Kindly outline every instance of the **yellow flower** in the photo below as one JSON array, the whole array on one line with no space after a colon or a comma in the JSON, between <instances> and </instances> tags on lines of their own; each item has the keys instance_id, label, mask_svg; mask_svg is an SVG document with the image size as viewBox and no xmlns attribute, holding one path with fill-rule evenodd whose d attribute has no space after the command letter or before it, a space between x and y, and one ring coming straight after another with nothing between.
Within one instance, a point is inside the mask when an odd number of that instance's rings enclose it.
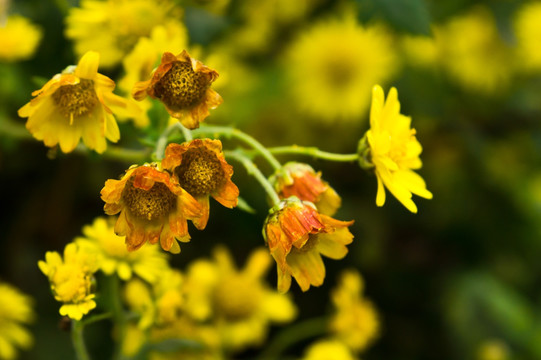
<instances>
[{"instance_id":1,"label":"yellow flower","mask_svg":"<svg viewBox=\"0 0 541 360\"><path fill-rule=\"evenodd\" d=\"M521 60L517 63L525 70L539 72L541 69L541 51L538 40L541 38L541 26L539 19L541 16L541 2L527 2L521 6L513 17L514 32L516 36L518 48L517 53L518 51L517 57Z\"/></svg>"},{"instance_id":2,"label":"yellow flower","mask_svg":"<svg viewBox=\"0 0 541 360\"><path fill-rule=\"evenodd\" d=\"M133 48L140 37L149 36L153 28L158 25L168 26L172 23L177 23L182 14L182 10L175 6L174 2L169 0L82 0L79 8L71 8L66 20L66 37L74 41L76 54L81 55L90 50L98 51L102 56L102 65L107 68L118 64Z\"/></svg>"},{"instance_id":3,"label":"yellow flower","mask_svg":"<svg viewBox=\"0 0 541 360\"><path fill-rule=\"evenodd\" d=\"M176 56L169 52L164 52L159 66L151 75L151 79L139 82L134 85L132 92L133 97L139 101L145 99L147 95L160 100L165 106L169 114L180 121L182 125L190 129L198 128L200 123L210 114L208 109L214 109L223 102L220 95L210 87L218 76L218 72L206 66L199 61L190 57L187 51L183 49L183 52Z\"/></svg>"},{"instance_id":4,"label":"yellow flower","mask_svg":"<svg viewBox=\"0 0 541 360\"><path fill-rule=\"evenodd\" d=\"M314 205L310 202L302 201L295 197L282 200L278 205L271 209L264 225L263 233L271 254L277 263L278 279L278 290L283 293L289 291L292 275L299 285L302 291L307 291L311 285L316 286L322 285L325 277L325 268L321 255L334 259L341 259L347 254L348 250L346 246L352 242L353 236L347 228L352 225L354 221L340 221L317 212Z\"/></svg>"},{"instance_id":5,"label":"yellow flower","mask_svg":"<svg viewBox=\"0 0 541 360\"><path fill-rule=\"evenodd\" d=\"M383 28L378 26L361 26L352 16L342 20L335 20L319 23L304 32L291 46L287 55L287 71L295 102L301 110L317 118L331 122L338 120L355 121L364 113L369 103L371 89L374 83L384 83L390 79L397 67L396 56L389 36Z\"/></svg>"},{"instance_id":6,"label":"yellow flower","mask_svg":"<svg viewBox=\"0 0 541 360\"><path fill-rule=\"evenodd\" d=\"M348 347L343 343L336 340L327 339L323 340L320 340L310 345L301 360L354 360L356 359L353 355Z\"/></svg>"},{"instance_id":7,"label":"yellow flower","mask_svg":"<svg viewBox=\"0 0 541 360\"><path fill-rule=\"evenodd\" d=\"M372 344L379 334L379 321L377 313L371 302L363 297L364 284L361 276L356 270L350 270L342 273L338 287L332 291L332 300L335 310L330 322L330 329L337 339L349 346L349 348L358 353L362 351Z\"/></svg>"},{"instance_id":8,"label":"yellow flower","mask_svg":"<svg viewBox=\"0 0 541 360\"><path fill-rule=\"evenodd\" d=\"M316 173L310 165L304 163L290 162L284 165L269 179L281 199L295 196L301 200L312 202L316 207L319 213L330 216L334 215L341 205L341 198L329 184L321 179L321 172Z\"/></svg>"},{"instance_id":9,"label":"yellow flower","mask_svg":"<svg viewBox=\"0 0 541 360\"><path fill-rule=\"evenodd\" d=\"M186 28L180 23L173 22L166 27L160 25L153 28L149 37L141 37L136 44L131 52L125 56L122 62L125 75L119 80L118 85L119 89L128 94L131 93L133 85L137 82L145 80L147 75L159 64L160 57L164 52L172 50L176 52L182 51L188 45L188 36ZM140 106L143 110L140 115L134 118L135 125L142 128L148 126L150 122L147 112L152 106L150 99L145 99L140 102Z\"/></svg>"},{"instance_id":10,"label":"yellow flower","mask_svg":"<svg viewBox=\"0 0 541 360\"><path fill-rule=\"evenodd\" d=\"M117 273L120 278L125 281L131 279L134 273L143 279L151 283L157 281L161 274L169 268L166 256L157 247L148 245L143 246L136 252L129 252L126 248L125 241L125 237L117 236L114 232L114 226L105 219L100 217L95 219L92 225L88 225L83 228L84 237L80 237L75 239L78 246L86 252L91 253L95 253L97 256L99 267L105 274L110 275Z\"/></svg>"},{"instance_id":11,"label":"yellow flower","mask_svg":"<svg viewBox=\"0 0 541 360\"><path fill-rule=\"evenodd\" d=\"M426 67L431 67L436 65L440 57L440 44L432 37L407 35L402 37L401 42L402 47L405 53L405 56L409 63L415 66Z\"/></svg>"},{"instance_id":12,"label":"yellow flower","mask_svg":"<svg viewBox=\"0 0 541 360\"><path fill-rule=\"evenodd\" d=\"M167 172L161 170L154 165L132 166L120 180L108 179L101 191L101 198L105 203L104 210L106 214L113 215L120 213L114 229L117 235L126 236L126 243L128 251L133 251L138 249L147 241L154 245L159 241L162 248L173 253L180 253L180 247L177 241L187 242L191 239L188 230L187 219L193 220L201 217L201 207L191 195L181 188L177 181Z\"/></svg>"},{"instance_id":13,"label":"yellow flower","mask_svg":"<svg viewBox=\"0 0 541 360\"><path fill-rule=\"evenodd\" d=\"M455 81L460 85L469 90L490 94L498 93L507 88L511 80L513 65L513 57L509 47L501 39L494 17L490 11L483 7L475 7L466 14L453 18L446 24L435 29L435 38L440 47L442 52L440 56L443 66L448 71L450 80Z\"/></svg>"},{"instance_id":14,"label":"yellow flower","mask_svg":"<svg viewBox=\"0 0 541 360\"><path fill-rule=\"evenodd\" d=\"M424 180L412 170L421 168L422 164L419 155L423 149L415 136L415 129L410 128L412 118L400 114L400 106L396 89L392 87L385 102L382 87L376 85L373 89L372 107L370 113L370 128L359 144L359 151L361 158L361 166L374 168L378 186L376 200L377 206L382 206L385 202L385 187L410 211L416 213L418 209L412 199L412 193L427 199L432 199L432 193L427 190Z\"/></svg>"},{"instance_id":15,"label":"yellow flower","mask_svg":"<svg viewBox=\"0 0 541 360\"><path fill-rule=\"evenodd\" d=\"M27 18L17 15L12 15L7 17L7 21L4 23L0 23L0 61L13 61L24 60L32 57L42 37L42 29L32 24Z\"/></svg>"},{"instance_id":16,"label":"yellow flower","mask_svg":"<svg viewBox=\"0 0 541 360\"><path fill-rule=\"evenodd\" d=\"M78 321L91 310L96 307L95 296L92 292L93 275L98 269L96 258L93 254L89 254L83 251L74 243L69 243L64 250L64 259L56 252L47 252L45 256L45 261L39 261L38 265L43 274L47 276L50 282L52 291L56 300L63 303L59 311L61 315L69 317Z\"/></svg>"},{"instance_id":17,"label":"yellow flower","mask_svg":"<svg viewBox=\"0 0 541 360\"><path fill-rule=\"evenodd\" d=\"M45 145L51 147L59 144L63 152L71 152L77 145L81 137L88 148L93 149L99 153L103 153L106 148L106 138L113 142L119 141L120 136L119 129L111 110L122 109L131 112L138 112L138 108L128 109L128 101L112 93L116 84L107 77L97 72L99 63L99 54L95 52L88 52L80 60L77 66L70 66L47 82L43 88L32 93L35 98L21 108L18 112L19 116L28 118L26 127L36 139L44 141Z\"/></svg>"},{"instance_id":18,"label":"yellow flower","mask_svg":"<svg viewBox=\"0 0 541 360\"><path fill-rule=\"evenodd\" d=\"M193 222L200 231L206 227L209 216L209 196L211 196L222 205L229 208L237 206L239 193L239 189L231 180L233 173L233 167L227 163L223 154L221 141L208 139L196 139L189 142L178 144L172 143L168 145L165 151L165 157L162 161L162 167L172 173L180 185L184 189L197 200L202 209L202 216Z\"/></svg>"},{"instance_id":19,"label":"yellow flower","mask_svg":"<svg viewBox=\"0 0 541 360\"><path fill-rule=\"evenodd\" d=\"M33 299L21 292L13 286L4 282L0 282L0 359L15 359L17 356L17 348L26 349L30 348L33 344L33 339L29 331L23 325L27 324L33 321L35 315L32 308L33 303Z\"/></svg>"},{"instance_id":20,"label":"yellow flower","mask_svg":"<svg viewBox=\"0 0 541 360\"><path fill-rule=\"evenodd\" d=\"M269 325L273 323L284 323L292 320L296 315L296 310L290 298L274 291L263 281L270 265L270 258L267 251L263 248L255 250L250 256L243 270L237 269L228 251L222 247L218 247L214 253L214 262L200 260L191 264L186 275L186 312L200 321L211 320L217 328L221 338L222 347L230 351L239 350L251 345L260 345L266 337Z\"/></svg>"},{"instance_id":21,"label":"yellow flower","mask_svg":"<svg viewBox=\"0 0 541 360\"><path fill-rule=\"evenodd\" d=\"M476 360L505 360L510 359L510 354L509 347L503 341L496 339L489 339L482 342L478 348Z\"/></svg>"}]
</instances>

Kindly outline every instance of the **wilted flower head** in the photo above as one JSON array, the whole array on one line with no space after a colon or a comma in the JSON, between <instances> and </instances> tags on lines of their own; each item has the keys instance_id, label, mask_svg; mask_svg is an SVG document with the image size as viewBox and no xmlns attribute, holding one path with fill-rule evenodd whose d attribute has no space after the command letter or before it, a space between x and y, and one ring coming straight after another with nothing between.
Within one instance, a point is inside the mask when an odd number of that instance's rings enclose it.
<instances>
[{"instance_id":1,"label":"wilted flower head","mask_svg":"<svg viewBox=\"0 0 541 360\"><path fill-rule=\"evenodd\" d=\"M233 173L233 167L226 162L222 150L222 144L219 140L203 139L196 139L189 142L178 144L172 143L167 146L162 164L163 168L171 172L180 185L184 189L198 201L202 208L202 216L194 221L194 225L199 229L204 229L208 221L209 215L209 195L225 207L232 208L236 206L238 202L239 189L231 180Z\"/></svg>"},{"instance_id":2,"label":"wilted flower head","mask_svg":"<svg viewBox=\"0 0 541 360\"><path fill-rule=\"evenodd\" d=\"M77 145L82 138L87 147L103 154L106 148L106 138L114 143L120 139L119 129L111 110L121 109L127 113L137 113L140 109L134 104L130 105L126 100L112 93L115 87L113 80L97 72L99 63L99 53L90 51L83 56L77 66L69 66L61 74L57 74L40 89L31 94L36 97L17 111L19 116L28 118L26 127L36 139L44 141L45 145L51 147L59 144L63 152L71 152Z\"/></svg>"},{"instance_id":3,"label":"wilted flower head","mask_svg":"<svg viewBox=\"0 0 541 360\"><path fill-rule=\"evenodd\" d=\"M30 58L34 53L42 37L42 30L37 26L31 23L27 18L17 15L12 15L7 17L6 23L2 23L0 18L0 61L16 61Z\"/></svg>"},{"instance_id":4,"label":"wilted flower head","mask_svg":"<svg viewBox=\"0 0 541 360\"><path fill-rule=\"evenodd\" d=\"M201 207L191 195L181 188L177 181L167 172L161 170L155 165L136 166L127 170L124 176L119 180L108 179L101 191L101 198L106 203L104 207L105 213L109 215L120 213L115 226L115 234L126 237L126 243L128 251L133 251L138 249L147 241L153 244L160 242L162 248L173 253L180 253L180 247L176 240L186 242L190 240L187 224L187 219L195 219L201 216Z\"/></svg>"},{"instance_id":5,"label":"wilted flower head","mask_svg":"<svg viewBox=\"0 0 541 360\"><path fill-rule=\"evenodd\" d=\"M321 255L334 259L341 259L347 254L348 250L346 246L352 242L353 237L348 228L354 221L340 221L319 213L312 203L301 201L295 197L282 200L277 206L270 210L264 226L263 233L271 254L276 261L278 274L278 291L283 292L289 291L292 275L303 291L307 291L311 285L316 286L322 285L325 277L325 268Z\"/></svg>"},{"instance_id":6,"label":"wilted flower head","mask_svg":"<svg viewBox=\"0 0 541 360\"><path fill-rule=\"evenodd\" d=\"M98 267L96 256L83 251L74 243L69 243L64 250L64 259L56 252L47 252L45 256L45 261L39 261L38 265L40 269L49 279L52 291L56 300L63 303L59 311L61 315L69 317L78 321L91 310L96 307L94 290L93 289L93 274L97 271Z\"/></svg>"},{"instance_id":7,"label":"wilted flower head","mask_svg":"<svg viewBox=\"0 0 541 360\"><path fill-rule=\"evenodd\" d=\"M162 57L161 63L153 73L150 80L139 82L134 85L132 92L133 97L137 100L141 100L148 96L158 99L164 104L169 114L180 121L182 125L190 129L198 128L200 123L210 114L208 109L214 109L223 102L220 95L210 87L218 76L218 72L204 65L199 61L190 57L189 53L185 50L176 56L169 52L165 52Z\"/></svg>"},{"instance_id":8,"label":"wilted flower head","mask_svg":"<svg viewBox=\"0 0 541 360\"><path fill-rule=\"evenodd\" d=\"M284 165L269 179L281 199L287 198L294 196L303 201L309 201L315 205L319 213L331 216L335 214L341 204L341 198L327 182L321 179L321 172L316 173L310 165L304 163L290 162Z\"/></svg>"},{"instance_id":9,"label":"wilted flower head","mask_svg":"<svg viewBox=\"0 0 541 360\"><path fill-rule=\"evenodd\" d=\"M424 180L412 170L421 168L422 163L419 157L422 147L415 137L416 131L410 127L411 123L411 118L400 113L400 104L398 100L397 90L393 87L389 93L386 101L382 88L377 85L373 89L372 105L370 115L370 128L359 144L359 153L362 167L374 168L378 185L376 201L377 206L382 206L385 202L385 187L410 211L416 213L418 209L412 199L412 193L427 199L432 199L432 193L427 190Z\"/></svg>"}]
</instances>

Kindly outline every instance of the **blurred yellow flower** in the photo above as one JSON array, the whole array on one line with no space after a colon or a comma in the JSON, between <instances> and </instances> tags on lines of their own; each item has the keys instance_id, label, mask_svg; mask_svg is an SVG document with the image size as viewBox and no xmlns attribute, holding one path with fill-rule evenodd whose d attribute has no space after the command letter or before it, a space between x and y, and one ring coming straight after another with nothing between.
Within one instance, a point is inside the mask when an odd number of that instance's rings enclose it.
<instances>
[{"instance_id":1,"label":"blurred yellow flower","mask_svg":"<svg viewBox=\"0 0 541 360\"><path fill-rule=\"evenodd\" d=\"M32 308L33 303L33 299L8 283L0 282L0 359L15 359L17 356L18 348L27 349L33 345L33 339L30 332L22 325L32 322L35 316L34 312Z\"/></svg>"},{"instance_id":2,"label":"blurred yellow flower","mask_svg":"<svg viewBox=\"0 0 541 360\"><path fill-rule=\"evenodd\" d=\"M401 46L404 52L406 60L412 65L422 67L431 67L436 66L440 58L440 49L439 44L434 37L406 35L401 38Z\"/></svg>"},{"instance_id":3,"label":"blurred yellow flower","mask_svg":"<svg viewBox=\"0 0 541 360\"><path fill-rule=\"evenodd\" d=\"M61 315L69 317L78 321L91 310L96 307L95 298L92 287L93 275L98 270L98 264L95 255L84 252L74 243L69 243L64 250L64 259L56 252L47 252L45 256L45 261L39 261L38 265L40 269L49 279L52 291L56 300L63 303L59 311Z\"/></svg>"},{"instance_id":4,"label":"blurred yellow flower","mask_svg":"<svg viewBox=\"0 0 541 360\"><path fill-rule=\"evenodd\" d=\"M59 144L62 152L72 152L82 138L87 147L99 153L103 153L106 149L106 138L113 142L117 142L120 137L119 129L111 110L123 109L127 112L137 113L139 109L135 104L130 108L126 100L114 94L115 83L110 78L98 73L99 54L95 52L88 52L80 60L77 66L69 66L61 74L57 74L40 89L31 93L35 98L18 110L19 116L28 118L26 127L36 139L44 141L45 145L51 147Z\"/></svg>"},{"instance_id":5,"label":"blurred yellow flower","mask_svg":"<svg viewBox=\"0 0 541 360\"><path fill-rule=\"evenodd\" d=\"M325 267L321 255L334 259L342 259L347 254L348 250L346 246L352 242L353 236L348 228L354 221L340 221L325 215L318 213L314 205L309 202L301 201L294 196L281 201L278 205L270 210L264 225L263 233L270 252L277 264L278 280L278 291L284 293L288 291L291 285L291 277L293 276L299 285L302 291L307 291L311 285L316 286L322 285L325 277Z\"/></svg>"},{"instance_id":6,"label":"blurred yellow flower","mask_svg":"<svg viewBox=\"0 0 541 360\"><path fill-rule=\"evenodd\" d=\"M342 272L338 286L332 292L332 300L335 311L329 323L330 330L335 337L347 345L352 350L357 353L361 352L374 342L379 335L379 322L378 315L371 302L363 297L364 283L360 274L355 270L351 270Z\"/></svg>"},{"instance_id":7,"label":"blurred yellow flower","mask_svg":"<svg viewBox=\"0 0 541 360\"><path fill-rule=\"evenodd\" d=\"M129 252L126 248L124 236L117 236L114 232L114 224L101 217L95 219L92 225L83 226L83 233L84 237L79 237L74 240L80 248L89 253L96 253L99 267L105 274L109 275L118 274L119 278L125 281L131 279L134 273L141 278L153 284L169 267L165 253L161 252L158 247L152 246L149 244L144 245L136 252Z\"/></svg>"},{"instance_id":8,"label":"blurred yellow flower","mask_svg":"<svg viewBox=\"0 0 541 360\"><path fill-rule=\"evenodd\" d=\"M490 339L481 343L478 349L477 354L476 360L507 360L511 358L509 348L503 341L495 339Z\"/></svg>"},{"instance_id":9,"label":"blurred yellow flower","mask_svg":"<svg viewBox=\"0 0 541 360\"><path fill-rule=\"evenodd\" d=\"M323 339L315 342L309 346L306 350L302 360L356 360L351 351L345 344L339 341L330 339Z\"/></svg>"},{"instance_id":10,"label":"blurred yellow flower","mask_svg":"<svg viewBox=\"0 0 541 360\"><path fill-rule=\"evenodd\" d=\"M384 83L391 78L397 67L397 60L390 36L381 26L361 26L352 16L341 20L335 20L319 23L304 31L288 49L286 66L289 83L295 102L299 109L317 118L331 122L338 120L349 121L358 121L368 107L371 87L376 83Z\"/></svg>"},{"instance_id":11,"label":"blurred yellow flower","mask_svg":"<svg viewBox=\"0 0 541 360\"><path fill-rule=\"evenodd\" d=\"M81 55L90 50L98 51L102 56L102 66L111 67L121 62L125 55L129 53L141 37L148 37L155 26L160 25L167 27L172 23L178 23L182 15L182 10L176 6L174 2L169 0L108 0L104 1L94 0L82 0L79 8L72 7L66 19L66 37L74 41L76 54Z\"/></svg>"},{"instance_id":12,"label":"blurred yellow flower","mask_svg":"<svg viewBox=\"0 0 541 360\"><path fill-rule=\"evenodd\" d=\"M12 15L7 17L7 21L4 23L0 23L0 61L13 61L24 60L32 57L42 37L42 32L41 28L33 24L25 17L17 15Z\"/></svg>"},{"instance_id":13,"label":"blurred yellow flower","mask_svg":"<svg viewBox=\"0 0 541 360\"><path fill-rule=\"evenodd\" d=\"M504 43L498 31L494 17L490 11L483 7L474 7L468 12L452 19L447 23L435 29L435 36L442 52L440 58L444 68L449 74L450 81L455 81L460 85L469 90L476 91L486 94L494 94L506 89L511 81L513 65L513 57L509 47Z\"/></svg>"},{"instance_id":14,"label":"blurred yellow flower","mask_svg":"<svg viewBox=\"0 0 541 360\"><path fill-rule=\"evenodd\" d=\"M201 321L210 320L216 326L221 338L221 346L229 351L240 350L248 346L261 344L266 338L269 325L273 323L283 323L291 321L296 315L296 308L288 296L275 292L264 282L264 278L269 268L271 260L266 250L262 248L255 250L250 256L245 266L241 271L237 269L228 251L222 247L218 247L214 253L214 261L200 260L191 264L186 275L186 310L189 315Z\"/></svg>"},{"instance_id":15,"label":"blurred yellow flower","mask_svg":"<svg viewBox=\"0 0 541 360\"><path fill-rule=\"evenodd\" d=\"M525 2L514 15L513 20L514 30L518 45L517 56L520 60L517 64L521 70L540 72L541 70L541 49L539 45L539 40L541 37L541 23L539 20L541 16L541 2Z\"/></svg>"},{"instance_id":16,"label":"blurred yellow flower","mask_svg":"<svg viewBox=\"0 0 541 360\"><path fill-rule=\"evenodd\" d=\"M385 101L383 90L378 84L373 89L372 107L370 113L370 128L359 144L359 150L361 161L361 166L373 167L376 175L378 184L376 200L377 206L383 206L386 198L384 186L410 211L416 213L418 209L412 199L412 193L427 199L432 199L432 193L427 190L424 180L412 170L421 168L422 164L419 155L423 149L415 136L415 129L410 128L411 118L400 113L400 106L396 88L392 87Z\"/></svg>"},{"instance_id":17,"label":"blurred yellow flower","mask_svg":"<svg viewBox=\"0 0 541 360\"><path fill-rule=\"evenodd\" d=\"M179 22L171 22L167 27L160 25L153 28L148 37L141 37L135 45L131 52L124 57L122 61L124 72L124 76L119 80L118 85L119 89L129 95L135 83L145 80L147 77L158 64L161 56L164 52L168 51L176 53L180 53L188 45L188 35L187 30L183 24ZM143 110L139 116L133 118L135 125L142 128L149 125L149 120L147 112L151 107L152 103L150 99L145 99L140 102L140 106ZM118 116L123 119L122 114Z\"/></svg>"}]
</instances>

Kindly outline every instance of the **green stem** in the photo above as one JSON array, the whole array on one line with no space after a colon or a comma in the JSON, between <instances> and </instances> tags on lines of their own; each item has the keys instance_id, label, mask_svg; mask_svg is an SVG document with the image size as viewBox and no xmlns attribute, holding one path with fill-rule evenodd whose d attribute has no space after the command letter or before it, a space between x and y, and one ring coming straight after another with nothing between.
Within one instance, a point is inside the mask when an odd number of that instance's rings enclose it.
<instances>
[{"instance_id":1,"label":"green stem","mask_svg":"<svg viewBox=\"0 0 541 360\"><path fill-rule=\"evenodd\" d=\"M123 306L122 306L120 290L120 281L117 275L108 276L109 284L109 296L111 307L113 320L114 320L116 338L115 343L116 346L113 359L122 359L122 353L121 349L123 344L126 331L126 317Z\"/></svg>"},{"instance_id":2,"label":"green stem","mask_svg":"<svg viewBox=\"0 0 541 360\"><path fill-rule=\"evenodd\" d=\"M327 331L328 317L318 317L316 318L308 319L285 328L280 332L266 345L265 349L259 355L258 360L266 360L283 358L282 354L292 345L301 341L325 334Z\"/></svg>"},{"instance_id":3,"label":"green stem","mask_svg":"<svg viewBox=\"0 0 541 360\"><path fill-rule=\"evenodd\" d=\"M140 163L148 159L150 154L150 150L142 150L128 149L117 146L108 145L107 150L101 155L105 159L116 160L125 162L136 163ZM87 151L85 147L85 152Z\"/></svg>"},{"instance_id":4,"label":"green stem","mask_svg":"<svg viewBox=\"0 0 541 360\"><path fill-rule=\"evenodd\" d=\"M93 323L98 322L102 320L108 319L112 317L114 315L111 313L103 313L103 314L88 316L82 321L81 321L85 327L86 326Z\"/></svg>"},{"instance_id":5,"label":"green stem","mask_svg":"<svg viewBox=\"0 0 541 360\"><path fill-rule=\"evenodd\" d=\"M357 153L351 154L338 154L319 150L317 147L305 147L294 145L288 146L269 148L268 150L274 155L281 154L299 154L311 156L321 159L340 162L350 162L357 161L359 157Z\"/></svg>"},{"instance_id":6,"label":"green stem","mask_svg":"<svg viewBox=\"0 0 541 360\"><path fill-rule=\"evenodd\" d=\"M240 151L236 150L237 151L226 151L225 154L226 157L232 158L242 163L245 168L249 174L255 177L266 192L270 198L274 205L277 205L281 201L279 197L271 183L267 179L255 164L246 156Z\"/></svg>"},{"instance_id":7,"label":"green stem","mask_svg":"<svg viewBox=\"0 0 541 360\"><path fill-rule=\"evenodd\" d=\"M194 136L205 135L210 134L216 136L222 135L228 137L233 137L238 139L245 143L255 150L264 157L273 168L274 170L278 170L282 167L280 163L273 155L270 151L254 138L247 134L237 129L229 127L215 126L204 126L191 132Z\"/></svg>"},{"instance_id":8,"label":"green stem","mask_svg":"<svg viewBox=\"0 0 541 360\"><path fill-rule=\"evenodd\" d=\"M72 342L75 350L77 360L90 360L84 341L83 334L84 322L76 320L72 320L71 335Z\"/></svg>"},{"instance_id":9,"label":"green stem","mask_svg":"<svg viewBox=\"0 0 541 360\"><path fill-rule=\"evenodd\" d=\"M154 153L156 160L162 160L164 156L165 149L167 146L169 137L174 131L179 130L183 135L186 141L192 140L193 138L191 131L185 127L179 122L178 122L166 128L164 132L160 136L156 144L156 148Z\"/></svg>"}]
</instances>

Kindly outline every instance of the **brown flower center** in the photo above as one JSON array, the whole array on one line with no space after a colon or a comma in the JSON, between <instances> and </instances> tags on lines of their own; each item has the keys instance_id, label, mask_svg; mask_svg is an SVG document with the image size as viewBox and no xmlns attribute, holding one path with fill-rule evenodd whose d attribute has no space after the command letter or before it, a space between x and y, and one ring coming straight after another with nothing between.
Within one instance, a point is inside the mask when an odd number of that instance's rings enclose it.
<instances>
[{"instance_id":1,"label":"brown flower center","mask_svg":"<svg viewBox=\"0 0 541 360\"><path fill-rule=\"evenodd\" d=\"M94 88L94 84L93 80L85 79L81 79L78 84L60 86L52 95L52 97L62 115L68 118L72 116L77 117L89 113L100 102Z\"/></svg>"},{"instance_id":2,"label":"brown flower center","mask_svg":"<svg viewBox=\"0 0 541 360\"><path fill-rule=\"evenodd\" d=\"M151 221L163 218L176 208L176 195L172 193L166 185L160 182L156 182L149 190L138 188L133 185L133 178L127 182L122 194L122 198L127 208L131 214L138 218Z\"/></svg>"},{"instance_id":3,"label":"brown flower center","mask_svg":"<svg viewBox=\"0 0 541 360\"><path fill-rule=\"evenodd\" d=\"M190 149L183 154L181 165L175 168L175 173L178 177L180 185L189 193L194 196L209 195L218 189L225 181L225 174L220 161L214 152L204 147Z\"/></svg>"},{"instance_id":4,"label":"brown flower center","mask_svg":"<svg viewBox=\"0 0 541 360\"><path fill-rule=\"evenodd\" d=\"M206 80L205 74L201 73L196 73L193 69L190 63L177 61L173 63L171 68L154 86L154 90L157 97L166 105L170 108L179 110L184 109L188 109L198 104L204 100L205 93L210 84Z\"/></svg>"}]
</instances>

